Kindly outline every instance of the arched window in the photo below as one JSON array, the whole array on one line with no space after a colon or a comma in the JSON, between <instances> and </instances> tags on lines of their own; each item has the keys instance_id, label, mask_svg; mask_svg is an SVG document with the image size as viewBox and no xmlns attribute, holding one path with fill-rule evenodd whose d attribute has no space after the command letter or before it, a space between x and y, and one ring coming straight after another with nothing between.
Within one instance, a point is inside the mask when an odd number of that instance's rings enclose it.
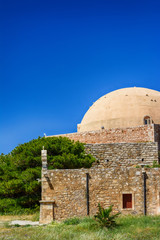
<instances>
[{"instance_id":1,"label":"arched window","mask_svg":"<svg viewBox=\"0 0 160 240\"><path fill-rule=\"evenodd\" d=\"M151 123L151 118L149 116L145 116L144 119L144 125L152 124Z\"/></svg>"}]
</instances>

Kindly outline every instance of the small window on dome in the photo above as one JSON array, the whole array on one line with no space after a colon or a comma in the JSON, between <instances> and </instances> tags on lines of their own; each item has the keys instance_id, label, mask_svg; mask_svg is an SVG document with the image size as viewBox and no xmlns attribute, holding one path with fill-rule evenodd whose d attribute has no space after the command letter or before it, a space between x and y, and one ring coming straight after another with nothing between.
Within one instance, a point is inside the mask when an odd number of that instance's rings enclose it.
<instances>
[{"instance_id":1,"label":"small window on dome","mask_svg":"<svg viewBox=\"0 0 160 240\"><path fill-rule=\"evenodd\" d=\"M148 125L151 124L151 118L149 116L145 116L144 119L144 125Z\"/></svg>"}]
</instances>

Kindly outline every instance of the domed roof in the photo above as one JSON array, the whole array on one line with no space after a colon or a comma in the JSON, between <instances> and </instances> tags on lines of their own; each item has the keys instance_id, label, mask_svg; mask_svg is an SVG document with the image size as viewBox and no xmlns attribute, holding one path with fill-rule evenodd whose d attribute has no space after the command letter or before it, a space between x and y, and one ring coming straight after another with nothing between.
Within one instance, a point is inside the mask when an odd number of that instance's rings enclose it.
<instances>
[{"instance_id":1,"label":"domed roof","mask_svg":"<svg viewBox=\"0 0 160 240\"><path fill-rule=\"evenodd\" d=\"M105 129L116 128L121 128L138 126L151 123L160 124L160 92L151 89L136 87L131 88L126 88L117 90L109 93L103 96L96 101L89 109L84 116L82 120L81 124L78 125L78 132L86 131L99 130L105 128ZM149 122L145 121L145 119L149 119Z\"/></svg>"}]
</instances>

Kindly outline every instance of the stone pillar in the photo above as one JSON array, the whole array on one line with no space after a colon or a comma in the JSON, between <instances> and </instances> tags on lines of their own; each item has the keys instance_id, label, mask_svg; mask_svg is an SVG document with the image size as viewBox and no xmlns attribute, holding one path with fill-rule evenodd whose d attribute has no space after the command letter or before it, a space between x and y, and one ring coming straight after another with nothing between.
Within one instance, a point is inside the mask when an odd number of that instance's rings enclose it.
<instances>
[{"instance_id":1,"label":"stone pillar","mask_svg":"<svg viewBox=\"0 0 160 240\"><path fill-rule=\"evenodd\" d=\"M41 150L41 154L42 166L42 176L43 178L46 173L47 175L47 150L44 150L44 146L43 145L43 150Z\"/></svg>"},{"instance_id":2,"label":"stone pillar","mask_svg":"<svg viewBox=\"0 0 160 240\"><path fill-rule=\"evenodd\" d=\"M44 150L44 146L42 151L41 149L42 170L41 173L41 193L40 210L40 218L39 222L43 224L51 223L54 219L54 205L55 201L52 199L48 199L47 192L46 190L49 189L48 179L49 180L47 165L47 150Z\"/></svg>"}]
</instances>

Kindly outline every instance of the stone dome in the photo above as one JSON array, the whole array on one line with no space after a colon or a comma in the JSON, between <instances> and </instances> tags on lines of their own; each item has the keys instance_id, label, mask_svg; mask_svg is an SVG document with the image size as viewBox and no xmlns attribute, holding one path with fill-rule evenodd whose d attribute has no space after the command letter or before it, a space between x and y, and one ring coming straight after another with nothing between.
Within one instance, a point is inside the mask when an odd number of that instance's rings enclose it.
<instances>
[{"instance_id":1,"label":"stone dome","mask_svg":"<svg viewBox=\"0 0 160 240\"><path fill-rule=\"evenodd\" d=\"M145 88L135 87L130 88L126 88L117 90L109 93L103 96L96 101L89 109L84 116L82 120L81 124L78 124L78 132L97 130L103 129L118 128L134 127L146 124L150 124L152 123L156 124L160 124L160 92L153 90Z\"/></svg>"}]
</instances>

